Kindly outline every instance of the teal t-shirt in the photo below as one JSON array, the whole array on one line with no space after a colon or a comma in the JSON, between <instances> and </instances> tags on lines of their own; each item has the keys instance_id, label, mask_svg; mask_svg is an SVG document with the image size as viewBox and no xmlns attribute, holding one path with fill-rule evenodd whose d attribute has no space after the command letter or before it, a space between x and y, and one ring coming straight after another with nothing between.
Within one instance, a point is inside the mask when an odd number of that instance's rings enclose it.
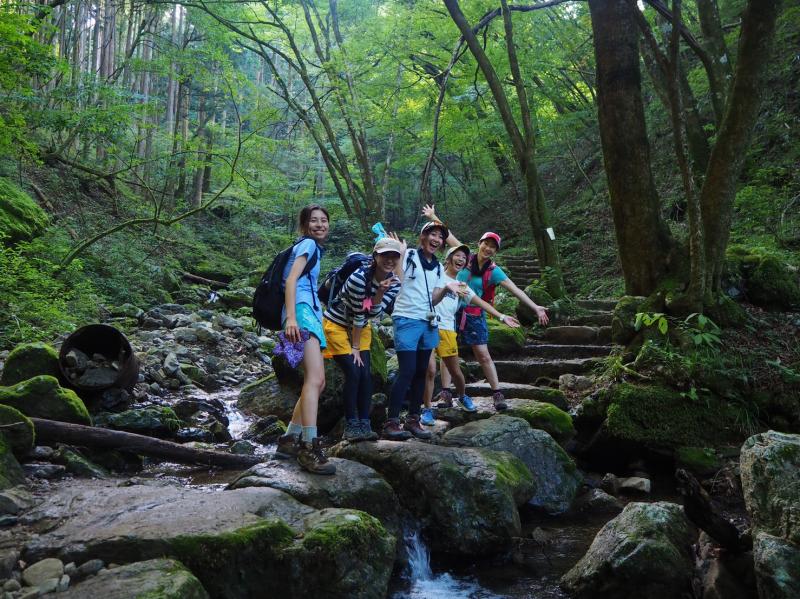
<instances>
[{"instance_id":1,"label":"teal t-shirt","mask_svg":"<svg viewBox=\"0 0 800 599\"><path fill-rule=\"evenodd\" d=\"M457 278L459 281L466 282L471 290L479 297L482 297L483 293L483 277L481 276L472 275L468 267L466 267L458 273ZM498 266L496 264L491 273L489 281L492 285L497 286L508 278L507 274Z\"/></svg>"}]
</instances>

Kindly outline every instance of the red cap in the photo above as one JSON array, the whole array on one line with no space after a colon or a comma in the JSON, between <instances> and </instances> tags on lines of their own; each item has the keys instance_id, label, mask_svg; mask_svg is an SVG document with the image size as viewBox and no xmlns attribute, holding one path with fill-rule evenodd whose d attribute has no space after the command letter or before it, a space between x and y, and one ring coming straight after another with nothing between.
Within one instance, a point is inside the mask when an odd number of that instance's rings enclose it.
<instances>
[{"instance_id":1,"label":"red cap","mask_svg":"<svg viewBox=\"0 0 800 599\"><path fill-rule=\"evenodd\" d=\"M479 241L483 241L489 239L494 240L497 245L498 249L501 247L501 239L499 235L493 232L485 232Z\"/></svg>"}]
</instances>

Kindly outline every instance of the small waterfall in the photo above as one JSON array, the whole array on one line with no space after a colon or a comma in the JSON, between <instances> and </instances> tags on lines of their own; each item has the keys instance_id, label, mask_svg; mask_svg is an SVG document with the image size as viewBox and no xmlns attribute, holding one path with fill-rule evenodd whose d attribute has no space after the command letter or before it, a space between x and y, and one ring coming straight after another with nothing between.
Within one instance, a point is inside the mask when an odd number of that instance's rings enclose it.
<instances>
[{"instance_id":1,"label":"small waterfall","mask_svg":"<svg viewBox=\"0 0 800 599\"><path fill-rule=\"evenodd\" d=\"M421 537L419 531L415 530L406 534L404 538L405 548L407 553L408 559L406 578L411 582L423 580L427 581L433 579L433 573L430 564L430 552Z\"/></svg>"}]
</instances>

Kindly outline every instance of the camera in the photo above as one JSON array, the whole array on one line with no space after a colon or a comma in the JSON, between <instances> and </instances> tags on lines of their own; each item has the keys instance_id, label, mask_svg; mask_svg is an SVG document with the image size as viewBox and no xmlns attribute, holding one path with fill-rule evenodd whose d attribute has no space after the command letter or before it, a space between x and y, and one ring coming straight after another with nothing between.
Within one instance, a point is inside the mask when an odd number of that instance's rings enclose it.
<instances>
[{"instance_id":1,"label":"camera","mask_svg":"<svg viewBox=\"0 0 800 599\"><path fill-rule=\"evenodd\" d=\"M435 311L431 311L426 314L426 319L431 327L437 328L441 322L441 318Z\"/></svg>"}]
</instances>

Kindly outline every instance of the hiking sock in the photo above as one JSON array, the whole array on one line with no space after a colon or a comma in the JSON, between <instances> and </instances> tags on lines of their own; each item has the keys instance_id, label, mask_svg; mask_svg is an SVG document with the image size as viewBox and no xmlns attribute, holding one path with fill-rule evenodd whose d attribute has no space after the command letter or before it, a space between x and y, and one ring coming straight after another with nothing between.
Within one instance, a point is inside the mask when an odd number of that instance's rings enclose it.
<instances>
[{"instance_id":1,"label":"hiking sock","mask_svg":"<svg viewBox=\"0 0 800 599\"><path fill-rule=\"evenodd\" d=\"M317 437L317 426L308 426L310 427L302 426L302 441L310 443L312 439Z\"/></svg>"},{"instance_id":2,"label":"hiking sock","mask_svg":"<svg viewBox=\"0 0 800 599\"><path fill-rule=\"evenodd\" d=\"M286 434L298 436L302 434L304 428L299 424L293 423L295 422L290 422L286 430Z\"/></svg>"}]
</instances>

